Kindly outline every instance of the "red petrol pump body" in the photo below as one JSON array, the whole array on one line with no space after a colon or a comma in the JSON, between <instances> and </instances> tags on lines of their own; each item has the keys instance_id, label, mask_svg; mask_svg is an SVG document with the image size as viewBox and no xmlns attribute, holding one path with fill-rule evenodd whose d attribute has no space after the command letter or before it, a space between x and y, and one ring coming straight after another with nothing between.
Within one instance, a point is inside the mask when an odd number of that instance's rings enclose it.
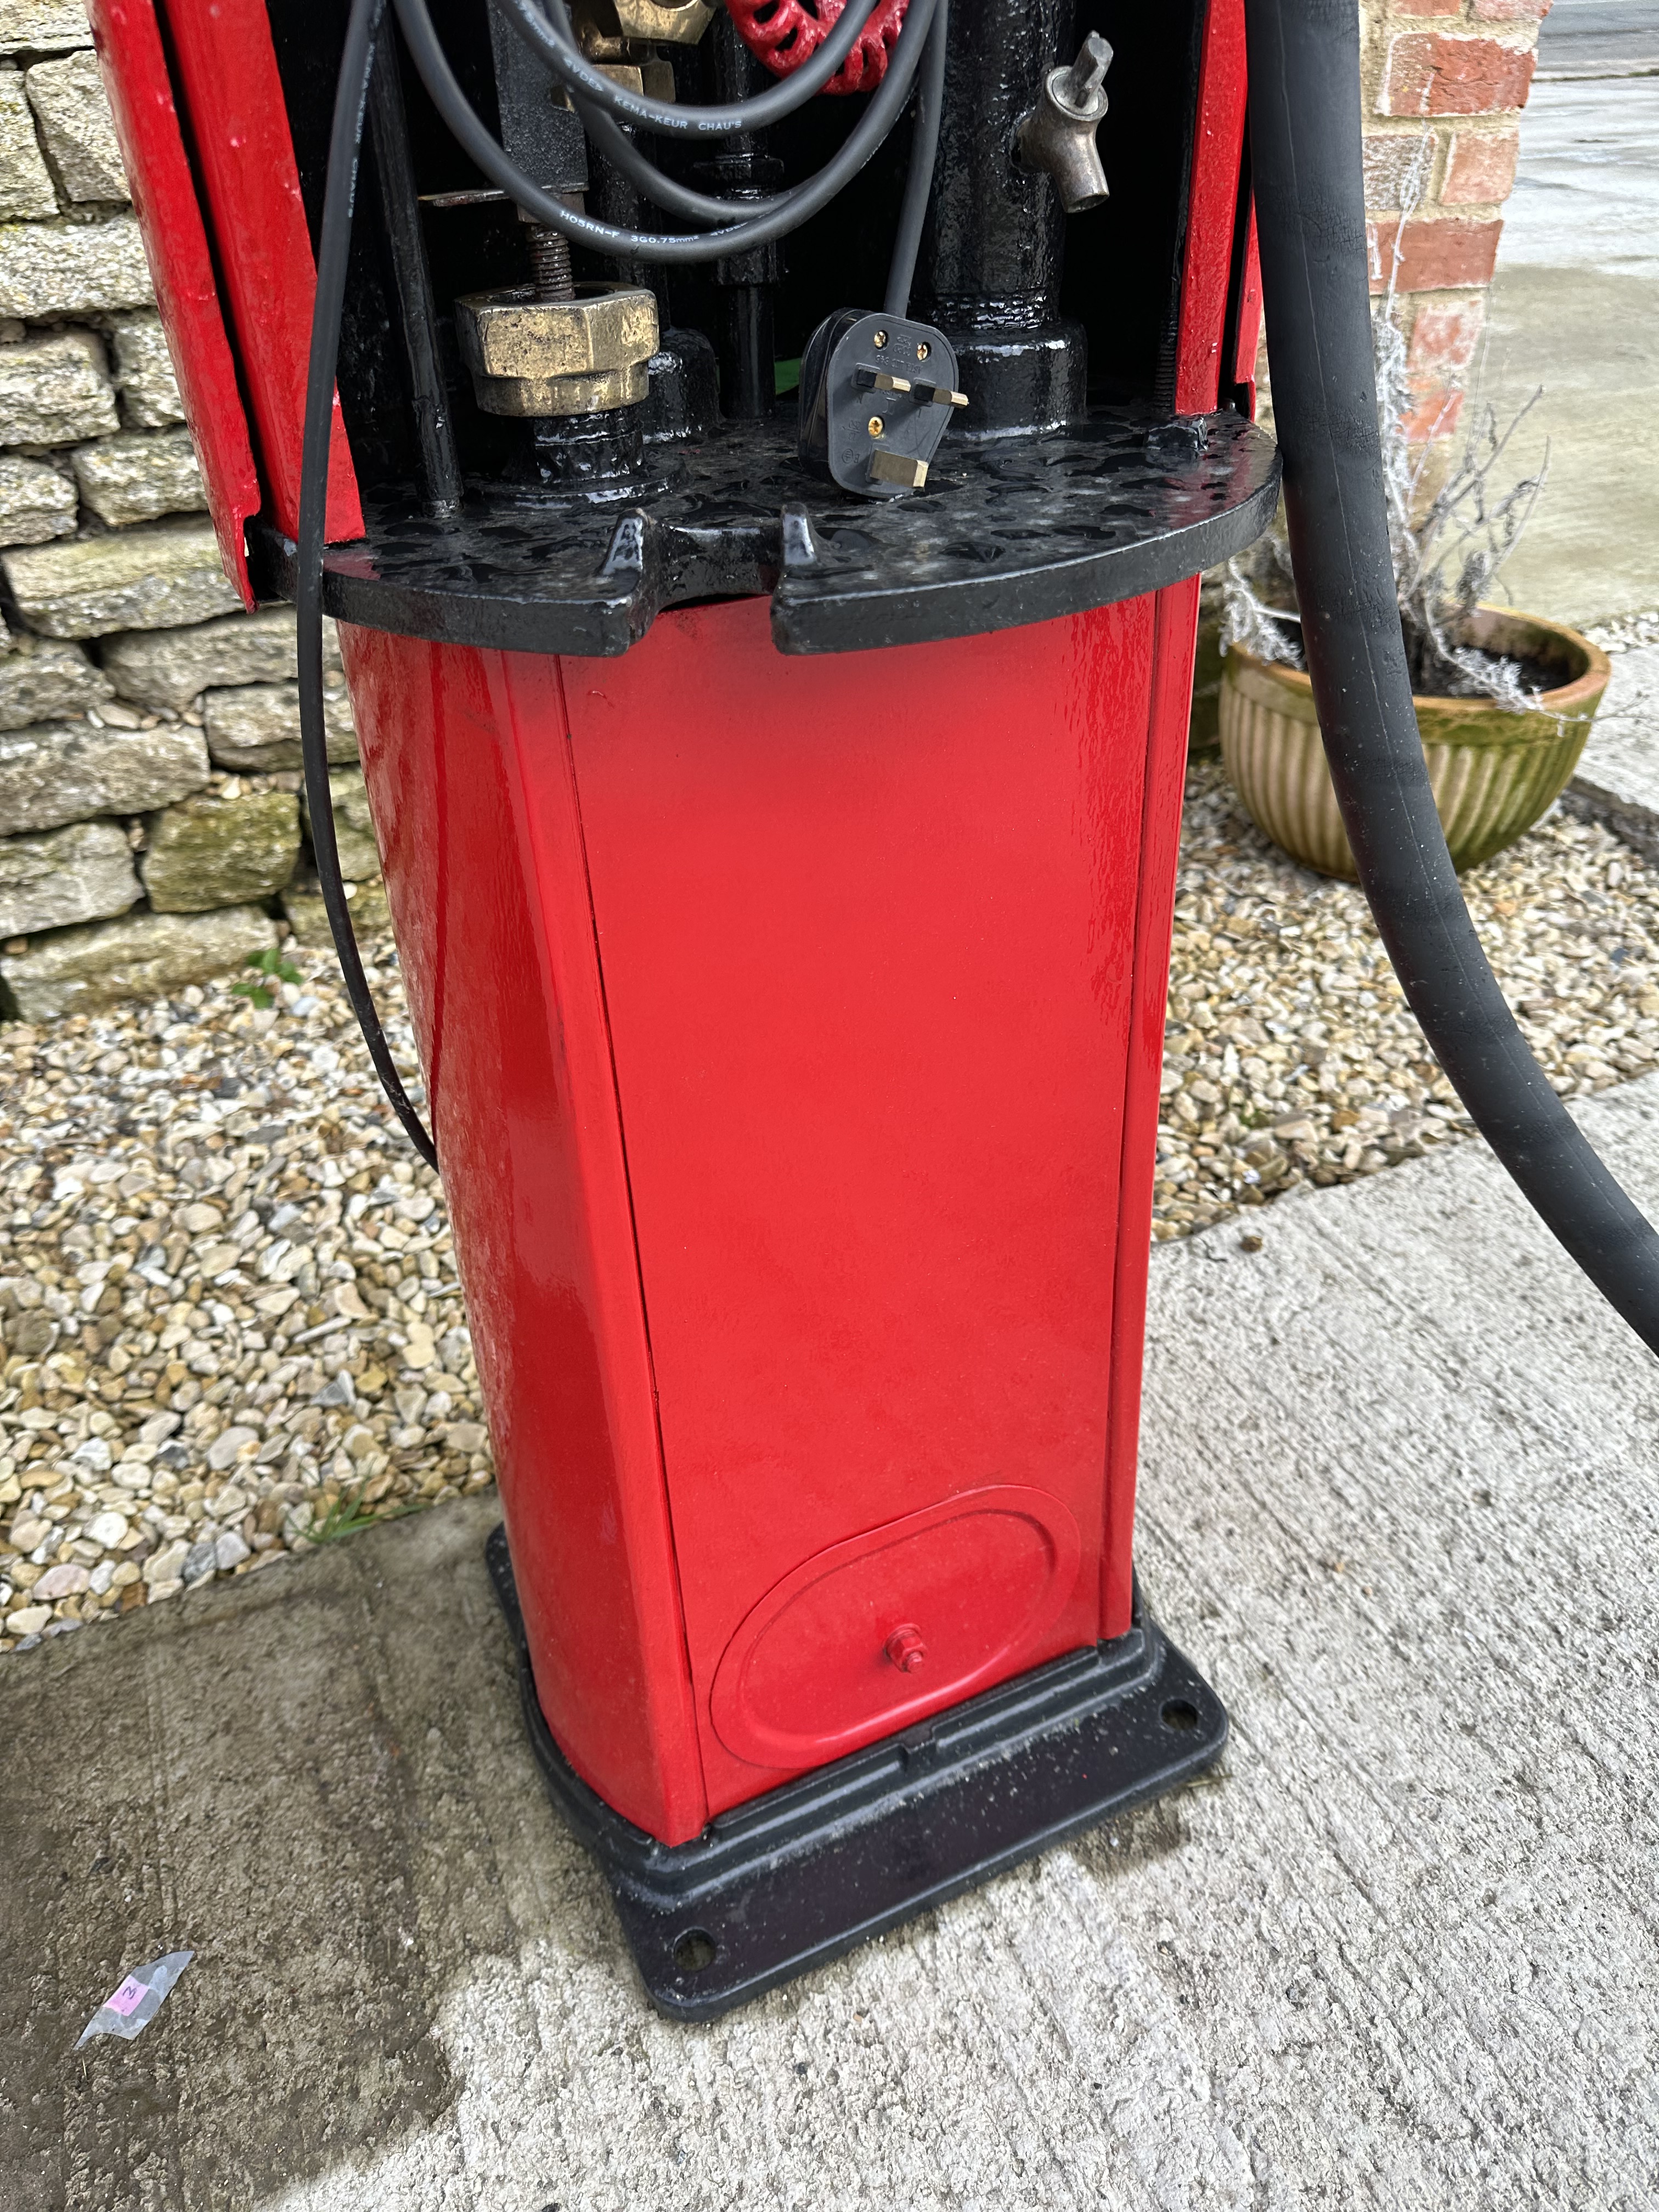
<instances>
[{"instance_id":1,"label":"red petrol pump body","mask_svg":"<svg viewBox=\"0 0 1659 2212\"><path fill-rule=\"evenodd\" d=\"M1207 1763L1225 1736L1217 1700L1139 1607L1131 1569L1134 1470L1162 1027L1200 570L1255 534L1277 493L1273 449L1249 422L1256 320L1237 0L1196 4L1166 24L1158 239L1122 247L1139 275L1134 343L1112 337L1108 265L1073 317L1055 245L1012 311L992 249L1022 257L1021 208L1054 240L1064 182L1014 163L1007 125L1062 69L1081 25L1005 0L982 11L1024 40L991 89L948 43L928 246L936 325L888 317L920 359L954 360L963 387L932 462L892 447L908 497L868 502L823 481L766 387L793 326L842 303L822 288L802 306L760 248L657 295L647 393L611 403L600 365L573 410L544 377L532 428L501 430L482 310L442 307L459 268L523 250L510 205L456 151L386 30L371 112L380 232L355 246L329 495L325 592L341 643L500 1474L507 1542L491 1558L520 1643L528 1719L556 1797L602 1860L651 1995L677 2014L702 2016ZM320 153L343 35L303 0L99 0L94 14L154 266L228 556L267 596L291 589ZM495 86L504 137L525 100L512 45L459 0L439 17L451 60ZM662 61L619 7L620 82ZM721 18L714 89L729 100L741 49ZM967 204L989 161L1005 187L1002 215ZM896 410L876 362L854 409ZM1146 67L1157 38L1107 21ZM495 227L446 238L459 210ZM1091 397L1090 343L1110 372Z\"/></svg>"}]
</instances>

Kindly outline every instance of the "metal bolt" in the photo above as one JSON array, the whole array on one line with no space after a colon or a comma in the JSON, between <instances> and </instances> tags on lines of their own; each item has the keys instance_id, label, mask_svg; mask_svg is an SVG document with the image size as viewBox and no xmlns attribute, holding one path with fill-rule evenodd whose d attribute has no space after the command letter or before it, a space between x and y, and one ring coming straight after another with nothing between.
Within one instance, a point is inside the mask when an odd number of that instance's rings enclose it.
<instances>
[{"instance_id":1,"label":"metal bolt","mask_svg":"<svg viewBox=\"0 0 1659 2212\"><path fill-rule=\"evenodd\" d=\"M562 233L544 225L527 226L533 290L538 301L550 301L569 300L575 295L569 241Z\"/></svg>"},{"instance_id":2,"label":"metal bolt","mask_svg":"<svg viewBox=\"0 0 1659 2212\"><path fill-rule=\"evenodd\" d=\"M884 331L878 331L873 333L872 343L878 348L884 348L888 343L888 333Z\"/></svg>"},{"instance_id":3,"label":"metal bolt","mask_svg":"<svg viewBox=\"0 0 1659 2212\"><path fill-rule=\"evenodd\" d=\"M920 1629L915 1624L902 1624L890 1633L884 1644L884 1655L891 1663L902 1672L908 1674L914 1672L924 1663L927 1656L927 1647Z\"/></svg>"},{"instance_id":4,"label":"metal bolt","mask_svg":"<svg viewBox=\"0 0 1659 2212\"><path fill-rule=\"evenodd\" d=\"M878 415L873 415L869 418L867 426L869 434L872 437L878 437L883 434L884 428L884 418Z\"/></svg>"}]
</instances>

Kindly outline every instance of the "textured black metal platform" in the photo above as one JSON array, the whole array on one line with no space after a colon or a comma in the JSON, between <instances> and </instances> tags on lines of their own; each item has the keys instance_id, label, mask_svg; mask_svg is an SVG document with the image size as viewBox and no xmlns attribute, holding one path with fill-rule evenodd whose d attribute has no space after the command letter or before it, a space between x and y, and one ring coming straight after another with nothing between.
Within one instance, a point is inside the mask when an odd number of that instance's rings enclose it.
<instances>
[{"instance_id":1,"label":"textured black metal platform","mask_svg":"<svg viewBox=\"0 0 1659 2212\"><path fill-rule=\"evenodd\" d=\"M549 1731L537 1698L505 1536L499 1527L487 1541L487 1563L516 1646L522 1702L532 1743L555 1804L600 1863L648 1996L665 2014L687 2021L709 2019L1085 1828L1141 1804L1200 1773L1219 1756L1227 1738L1227 1715L1213 1692L1137 1603L1134 1626L1117 1642L1069 1655L716 1819L693 1843L665 1847L617 1816L568 1766Z\"/></svg>"},{"instance_id":2,"label":"textured black metal platform","mask_svg":"<svg viewBox=\"0 0 1659 2212\"><path fill-rule=\"evenodd\" d=\"M656 455L678 480L641 501L513 504L495 490L449 524L427 519L411 501L368 508L368 538L329 550L324 584L326 611L344 621L395 633L505 649L601 656L625 652L666 606L699 599L771 594L774 642L786 653L818 653L942 640L1069 615L1170 585L1231 557L1266 528L1278 500L1279 461L1273 441L1239 415L1225 410L1204 419L1203 449L1181 453L1155 441L1160 418L1150 410L1117 409L1043 437L945 442L924 490L900 501L866 502L811 477L796 458L792 422L728 425L703 444ZM248 534L261 595L292 596L292 545L258 523Z\"/></svg>"}]
</instances>

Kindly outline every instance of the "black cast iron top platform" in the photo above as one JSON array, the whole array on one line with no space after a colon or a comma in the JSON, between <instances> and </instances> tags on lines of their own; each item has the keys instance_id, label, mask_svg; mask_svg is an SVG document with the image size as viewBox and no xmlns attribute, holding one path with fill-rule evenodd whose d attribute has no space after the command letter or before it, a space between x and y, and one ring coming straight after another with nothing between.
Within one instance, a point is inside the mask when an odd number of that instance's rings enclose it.
<instances>
[{"instance_id":1,"label":"black cast iron top platform","mask_svg":"<svg viewBox=\"0 0 1659 2212\"><path fill-rule=\"evenodd\" d=\"M930 641L1030 623L1132 598L1190 576L1240 551L1268 525L1279 495L1279 452L1266 434L1231 411L1207 416L1205 449L1190 454L1148 440L1158 420L1149 411L1115 410L1044 438L946 442L921 493L885 504L862 501L809 478L795 457L792 422L727 426L699 447L658 449L667 486L639 501L529 504L481 500L449 524L402 508L368 507L367 538L329 550L324 585L326 611L350 623L434 640L506 649L594 656L619 655L639 640L664 607L698 600L769 593L773 637L781 652L806 654ZM274 596L292 596L292 546L265 525L249 531L261 585Z\"/></svg>"}]
</instances>

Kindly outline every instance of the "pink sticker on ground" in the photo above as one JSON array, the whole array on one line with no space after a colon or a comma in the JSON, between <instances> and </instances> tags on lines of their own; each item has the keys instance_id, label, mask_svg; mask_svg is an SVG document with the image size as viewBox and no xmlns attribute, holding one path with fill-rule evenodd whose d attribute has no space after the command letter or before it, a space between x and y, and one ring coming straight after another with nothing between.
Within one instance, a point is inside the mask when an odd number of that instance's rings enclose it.
<instances>
[{"instance_id":1,"label":"pink sticker on ground","mask_svg":"<svg viewBox=\"0 0 1659 2212\"><path fill-rule=\"evenodd\" d=\"M130 1975L106 2002L106 2008L124 2017L131 2014L141 2002L147 1993L147 1984Z\"/></svg>"}]
</instances>

